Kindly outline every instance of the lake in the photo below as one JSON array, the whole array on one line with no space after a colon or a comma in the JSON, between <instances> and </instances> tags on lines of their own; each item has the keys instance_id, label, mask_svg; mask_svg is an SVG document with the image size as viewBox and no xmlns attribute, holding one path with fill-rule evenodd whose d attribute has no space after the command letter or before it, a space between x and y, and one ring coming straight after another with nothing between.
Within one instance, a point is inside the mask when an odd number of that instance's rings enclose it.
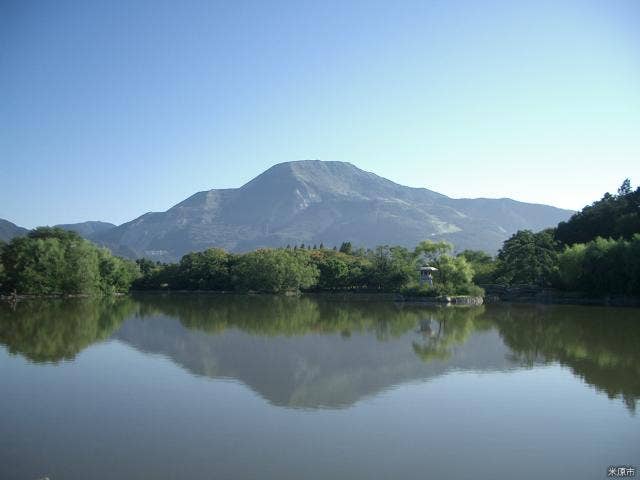
<instances>
[{"instance_id":1,"label":"lake","mask_svg":"<svg viewBox=\"0 0 640 480\"><path fill-rule=\"evenodd\" d=\"M515 305L436 308L307 297L250 296L177 294L140 296L99 300L42 300L0 305L0 479L62 479L392 479L504 479L607 478L608 466L640 466L640 420L637 409L640 392L640 310L599 307Z\"/></svg>"}]
</instances>

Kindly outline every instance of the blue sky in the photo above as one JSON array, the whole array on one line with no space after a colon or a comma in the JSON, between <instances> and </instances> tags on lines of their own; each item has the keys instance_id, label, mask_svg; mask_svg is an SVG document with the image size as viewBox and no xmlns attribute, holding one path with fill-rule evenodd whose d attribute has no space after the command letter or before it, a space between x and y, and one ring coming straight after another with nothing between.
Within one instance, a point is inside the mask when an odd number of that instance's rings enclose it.
<instances>
[{"instance_id":1,"label":"blue sky","mask_svg":"<svg viewBox=\"0 0 640 480\"><path fill-rule=\"evenodd\" d=\"M275 163L308 158L345 161L406 185L429 188L454 197L506 197L576 209L617 188L625 176L640 184L640 1L576 1L335 1L257 2L239 1L35 1L0 1L0 216L26 227L98 219L120 224L148 211L165 210L198 190L239 186Z\"/></svg>"}]
</instances>

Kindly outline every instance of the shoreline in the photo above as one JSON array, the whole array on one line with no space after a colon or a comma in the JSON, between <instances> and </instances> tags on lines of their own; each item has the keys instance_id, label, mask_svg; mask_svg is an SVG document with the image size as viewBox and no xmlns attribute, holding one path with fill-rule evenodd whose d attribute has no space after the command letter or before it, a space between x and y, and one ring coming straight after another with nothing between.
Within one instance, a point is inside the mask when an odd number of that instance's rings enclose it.
<instances>
[{"instance_id":1,"label":"shoreline","mask_svg":"<svg viewBox=\"0 0 640 480\"><path fill-rule=\"evenodd\" d=\"M431 297L405 296L399 293L381 292L353 292L329 291L307 292L284 292L278 293L189 290L141 290L109 295L68 294L52 294L42 295L22 294L0 295L0 301L11 303L28 300L43 299L81 299L146 295L204 295L271 296L307 296L342 301L375 302L390 302L407 305L442 306L477 306L485 304L504 304L572 305L595 306L628 307L640 307L640 297L634 297L622 295L608 295L601 297L593 297L577 292L566 292L529 286L505 287L492 285L483 287L487 292L484 297L458 295Z\"/></svg>"},{"instance_id":2,"label":"shoreline","mask_svg":"<svg viewBox=\"0 0 640 480\"><path fill-rule=\"evenodd\" d=\"M486 304L507 303L537 304L544 305L570 305L626 307L640 307L640 297L631 296L622 294L609 294L601 296L592 296L582 292L577 292L563 291L551 288L545 288L534 285L517 285L509 287L498 285L480 285L485 291L484 299Z\"/></svg>"}]
</instances>

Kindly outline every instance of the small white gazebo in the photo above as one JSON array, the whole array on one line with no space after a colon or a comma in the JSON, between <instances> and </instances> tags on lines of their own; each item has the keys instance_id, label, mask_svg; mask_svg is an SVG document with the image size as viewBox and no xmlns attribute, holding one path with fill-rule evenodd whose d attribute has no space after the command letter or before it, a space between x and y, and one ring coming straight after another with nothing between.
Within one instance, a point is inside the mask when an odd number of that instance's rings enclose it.
<instances>
[{"instance_id":1,"label":"small white gazebo","mask_svg":"<svg viewBox=\"0 0 640 480\"><path fill-rule=\"evenodd\" d=\"M432 266L423 266L419 268L420 276L420 284L422 287L426 282L429 286L433 286L433 278L432 273L438 271L438 269Z\"/></svg>"}]
</instances>

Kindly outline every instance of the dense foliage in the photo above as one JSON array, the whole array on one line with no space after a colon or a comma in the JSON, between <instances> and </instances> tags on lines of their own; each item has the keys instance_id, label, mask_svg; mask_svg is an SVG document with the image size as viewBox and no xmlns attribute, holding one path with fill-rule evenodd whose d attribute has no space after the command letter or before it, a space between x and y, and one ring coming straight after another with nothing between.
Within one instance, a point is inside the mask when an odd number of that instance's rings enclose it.
<instances>
[{"instance_id":1,"label":"dense foliage","mask_svg":"<svg viewBox=\"0 0 640 480\"><path fill-rule=\"evenodd\" d=\"M633 191L629 180L625 180L615 195L605 194L602 199L578 212L567 222L560 223L557 228L535 233L530 231L520 231L504 242L495 262L486 262L483 267L481 257L473 253L463 253L473 264L476 272L484 271L489 272L488 276L481 278L476 274L475 281L479 283L496 283L508 285L523 284L535 284L595 295L616 294L640 295L640 188Z\"/></svg>"},{"instance_id":2,"label":"dense foliage","mask_svg":"<svg viewBox=\"0 0 640 480\"><path fill-rule=\"evenodd\" d=\"M99 248L81 237L76 233L58 228L41 227L32 231L25 237L15 238L1 249L0 289L6 292L16 292L20 294L106 294L128 291L133 280L140 274L136 263L112 256L107 249Z\"/></svg>"},{"instance_id":3,"label":"dense foliage","mask_svg":"<svg viewBox=\"0 0 640 480\"><path fill-rule=\"evenodd\" d=\"M423 242L412 251L400 246L381 246L371 250L355 249L346 242L338 249L292 247L277 249L263 249L243 254L230 254L218 249L213 249L185 255L178 264L158 265L145 260L138 261L143 275L134 285L134 289L149 289L278 292L305 290L357 290L390 292L407 291L414 294L431 295L465 293L482 293L472 284L473 271L471 266L464 258L449 256L451 246L446 243ZM428 263L438 268L433 288L419 286L418 266Z\"/></svg>"},{"instance_id":4,"label":"dense foliage","mask_svg":"<svg viewBox=\"0 0 640 480\"><path fill-rule=\"evenodd\" d=\"M283 249L273 250L262 249L235 257L230 271L235 288L245 291L263 291L274 292L296 290L310 287L316 283L318 275L318 268L310 262L310 258L307 252L287 250Z\"/></svg>"},{"instance_id":5,"label":"dense foliage","mask_svg":"<svg viewBox=\"0 0 640 480\"><path fill-rule=\"evenodd\" d=\"M470 264L474 272L473 278L473 282L477 284L488 283L492 283L495 277L496 263L492 256L481 250L465 250L456 255L459 257L464 257L466 261Z\"/></svg>"},{"instance_id":6,"label":"dense foliage","mask_svg":"<svg viewBox=\"0 0 640 480\"><path fill-rule=\"evenodd\" d=\"M583 291L591 294L610 293L640 295L640 234L635 234L631 240L597 238L593 241L583 244L578 243L567 247L558 257L558 273L556 285L566 290Z\"/></svg>"},{"instance_id":7,"label":"dense foliage","mask_svg":"<svg viewBox=\"0 0 640 480\"><path fill-rule=\"evenodd\" d=\"M633 192L629 178L626 179L619 188L616 194L606 193L601 200L595 202L591 205L585 207L579 212L573 215L569 221L560 223L555 232L556 239L564 245L589 242L598 237L615 239L622 238L629 240L635 234L640 232L640 186Z\"/></svg>"},{"instance_id":8,"label":"dense foliage","mask_svg":"<svg viewBox=\"0 0 640 480\"><path fill-rule=\"evenodd\" d=\"M547 230L536 233L526 230L518 232L504 242L503 246L498 255L495 273L496 278L499 283L514 284L536 284L544 286L550 286L557 270L558 245L554 239L551 231Z\"/></svg>"}]
</instances>

